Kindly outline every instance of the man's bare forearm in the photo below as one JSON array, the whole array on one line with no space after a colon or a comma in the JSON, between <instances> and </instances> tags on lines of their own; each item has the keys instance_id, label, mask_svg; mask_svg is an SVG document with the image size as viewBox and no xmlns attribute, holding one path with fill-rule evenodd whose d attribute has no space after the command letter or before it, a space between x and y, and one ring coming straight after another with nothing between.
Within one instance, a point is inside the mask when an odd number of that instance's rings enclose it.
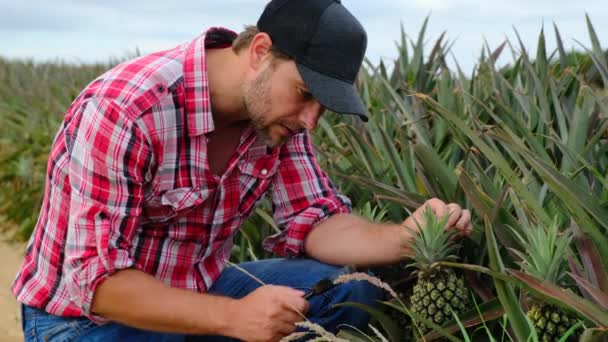
<instances>
[{"instance_id":1,"label":"man's bare forearm","mask_svg":"<svg viewBox=\"0 0 608 342\"><path fill-rule=\"evenodd\" d=\"M397 262L411 253L408 242L411 238L410 232L403 226L396 224L383 224L373 223L351 214L340 214L331 217L322 222L311 231L305 241L305 250L307 255L323 262L340 265L351 265L366 266L388 264Z\"/></svg>"},{"instance_id":2,"label":"man's bare forearm","mask_svg":"<svg viewBox=\"0 0 608 342\"><path fill-rule=\"evenodd\" d=\"M107 279L95 291L91 311L109 319L130 326L148 330L189 334L228 334L228 323L232 321L230 310L236 300L226 297L217 296L169 287L159 280L150 275L136 269L127 269L118 272Z\"/></svg>"}]
</instances>

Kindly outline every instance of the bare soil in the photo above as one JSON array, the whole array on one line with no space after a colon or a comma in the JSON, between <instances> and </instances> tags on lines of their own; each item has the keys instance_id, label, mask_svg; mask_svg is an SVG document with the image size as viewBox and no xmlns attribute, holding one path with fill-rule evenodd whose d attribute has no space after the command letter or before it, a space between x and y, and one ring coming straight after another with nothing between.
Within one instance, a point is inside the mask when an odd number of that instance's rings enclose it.
<instances>
[{"instance_id":1,"label":"bare soil","mask_svg":"<svg viewBox=\"0 0 608 342\"><path fill-rule=\"evenodd\" d=\"M20 321L20 312L18 303L15 299L10 289L14 278L21 264L26 244L9 242L10 239L5 234L0 234L0 328L0 340L10 342L23 341L22 331Z\"/></svg>"}]
</instances>

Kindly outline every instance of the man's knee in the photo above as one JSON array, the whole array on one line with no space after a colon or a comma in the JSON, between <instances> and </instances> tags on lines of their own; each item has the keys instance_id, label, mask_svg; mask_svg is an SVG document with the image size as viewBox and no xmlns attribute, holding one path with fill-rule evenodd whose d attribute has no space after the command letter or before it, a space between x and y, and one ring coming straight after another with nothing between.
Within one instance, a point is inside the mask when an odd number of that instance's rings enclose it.
<instances>
[{"instance_id":1,"label":"man's knee","mask_svg":"<svg viewBox=\"0 0 608 342\"><path fill-rule=\"evenodd\" d=\"M379 305L379 301L383 300L386 294L384 290L374 285L367 281L352 281L339 285L345 293L345 301L354 302L360 303L376 307Z\"/></svg>"}]
</instances>

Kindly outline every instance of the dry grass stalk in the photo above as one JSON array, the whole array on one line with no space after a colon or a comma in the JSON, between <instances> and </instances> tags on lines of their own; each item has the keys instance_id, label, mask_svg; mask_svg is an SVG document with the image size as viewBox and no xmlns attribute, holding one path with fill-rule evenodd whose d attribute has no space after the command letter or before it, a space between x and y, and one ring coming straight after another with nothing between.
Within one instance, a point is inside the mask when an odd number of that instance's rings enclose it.
<instances>
[{"instance_id":1,"label":"dry grass stalk","mask_svg":"<svg viewBox=\"0 0 608 342\"><path fill-rule=\"evenodd\" d=\"M346 274L340 276L333 281L337 284L341 283L345 283L351 281L367 281L372 284L387 291L393 298L399 299L396 293L389 285L377 278L361 272L354 273Z\"/></svg>"},{"instance_id":2,"label":"dry grass stalk","mask_svg":"<svg viewBox=\"0 0 608 342\"><path fill-rule=\"evenodd\" d=\"M348 340L340 338L327 331L321 326L317 324L307 321L297 322L295 325L299 327L307 329L320 336L310 341L340 342L348 342Z\"/></svg>"},{"instance_id":3,"label":"dry grass stalk","mask_svg":"<svg viewBox=\"0 0 608 342\"><path fill-rule=\"evenodd\" d=\"M233 267L234 267L245 274L249 276L253 279L255 280L262 285L266 285L264 282L240 266L229 261L227 261L227 264Z\"/></svg>"},{"instance_id":4,"label":"dry grass stalk","mask_svg":"<svg viewBox=\"0 0 608 342\"><path fill-rule=\"evenodd\" d=\"M372 325L370 324L369 326L371 329L380 340L382 342L389 342L387 338L382 335L379 330Z\"/></svg>"}]
</instances>

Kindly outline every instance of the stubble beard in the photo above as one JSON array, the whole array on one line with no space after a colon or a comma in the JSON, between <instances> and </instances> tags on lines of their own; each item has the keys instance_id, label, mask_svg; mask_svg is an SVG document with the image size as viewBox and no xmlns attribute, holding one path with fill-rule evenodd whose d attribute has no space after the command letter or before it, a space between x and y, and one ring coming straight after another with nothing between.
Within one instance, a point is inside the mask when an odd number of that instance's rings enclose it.
<instances>
[{"instance_id":1,"label":"stubble beard","mask_svg":"<svg viewBox=\"0 0 608 342\"><path fill-rule=\"evenodd\" d=\"M271 147L277 147L284 143L287 137L282 136L278 139L273 139L271 132L272 126L275 122L267 122L266 118L271 111L272 107L272 100L270 95L271 89L271 84L270 80L274 70L272 66L269 66L259 74L255 80L247 82L243 84L244 102L244 107L258 136L263 139L266 144Z\"/></svg>"}]
</instances>

